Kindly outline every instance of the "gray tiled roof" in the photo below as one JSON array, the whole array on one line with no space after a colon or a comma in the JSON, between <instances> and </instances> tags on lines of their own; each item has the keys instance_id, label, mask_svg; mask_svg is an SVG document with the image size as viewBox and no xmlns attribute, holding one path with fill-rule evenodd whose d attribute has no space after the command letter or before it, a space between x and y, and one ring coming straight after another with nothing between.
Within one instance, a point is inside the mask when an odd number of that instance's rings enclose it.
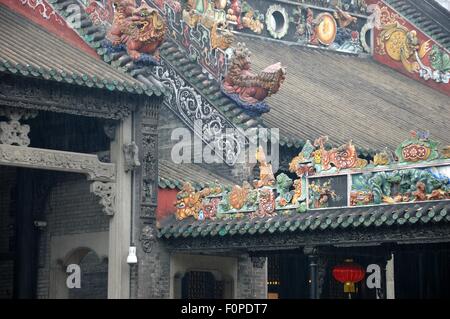
<instances>
[{"instance_id":1,"label":"gray tiled roof","mask_svg":"<svg viewBox=\"0 0 450 319\"><path fill-rule=\"evenodd\" d=\"M180 189L184 182L189 182L197 189L201 189L217 181L224 186L229 186L233 185L233 182L215 173L196 164L191 164L187 163L177 164L169 160L159 160L158 165L158 172L159 180L158 184L160 188Z\"/></svg>"},{"instance_id":2,"label":"gray tiled roof","mask_svg":"<svg viewBox=\"0 0 450 319\"><path fill-rule=\"evenodd\" d=\"M213 220L196 220L192 218L177 221L173 215L162 221L159 231L159 237L168 239L182 237L199 237L222 236L255 235L281 233L304 232L331 230L342 231L349 229L375 227L399 227L416 224L445 223L450 222L450 206L449 201L436 201L431 203L386 205L371 207L362 207L316 210L310 210L304 213L298 213L294 211L289 211L275 217L253 218L248 217Z\"/></svg>"},{"instance_id":3,"label":"gray tiled roof","mask_svg":"<svg viewBox=\"0 0 450 319\"><path fill-rule=\"evenodd\" d=\"M252 54L251 58L253 66L257 71L279 60L287 69L286 79L279 92L268 98L267 102L271 105L271 111L262 115L265 126L280 128L280 135L290 137L293 144L296 139L313 139L323 135L328 135L332 144L343 144L350 140L357 146L368 149L383 149L387 147L394 149L409 136L409 131L415 129L429 130L433 138L445 145L450 144L449 124L450 120L450 97L373 60L356 56L297 46L289 46L283 43L239 36L238 41L245 41Z\"/></svg>"},{"instance_id":4,"label":"gray tiled roof","mask_svg":"<svg viewBox=\"0 0 450 319\"><path fill-rule=\"evenodd\" d=\"M145 84L124 73L113 68L106 63L93 57L79 49L75 48L21 15L13 12L4 6L0 4L0 28L2 32L2 39L0 43L0 71L19 75L84 86L130 93L153 95L154 91L153 87Z\"/></svg>"}]
</instances>

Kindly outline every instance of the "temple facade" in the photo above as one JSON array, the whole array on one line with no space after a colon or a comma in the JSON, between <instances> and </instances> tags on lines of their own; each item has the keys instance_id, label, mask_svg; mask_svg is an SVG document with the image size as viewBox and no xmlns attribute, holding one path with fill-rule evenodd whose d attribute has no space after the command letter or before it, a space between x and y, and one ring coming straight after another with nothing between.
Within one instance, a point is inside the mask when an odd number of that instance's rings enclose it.
<instances>
[{"instance_id":1,"label":"temple facade","mask_svg":"<svg viewBox=\"0 0 450 319\"><path fill-rule=\"evenodd\" d=\"M308 298L353 299L439 298L450 297L450 142L448 124L450 117L450 13L433 0L328 0L285 1L281 0L39 0L0 0L0 172L0 298L141 298L225 298L248 299Z\"/></svg>"}]
</instances>

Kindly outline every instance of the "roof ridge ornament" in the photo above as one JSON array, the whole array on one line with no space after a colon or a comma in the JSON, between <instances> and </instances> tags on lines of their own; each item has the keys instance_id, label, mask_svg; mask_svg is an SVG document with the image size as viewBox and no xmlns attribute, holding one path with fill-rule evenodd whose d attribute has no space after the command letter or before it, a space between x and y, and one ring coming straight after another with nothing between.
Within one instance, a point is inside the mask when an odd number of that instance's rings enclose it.
<instances>
[{"instance_id":1,"label":"roof ridge ornament","mask_svg":"<svg viewBox=\"0 0 450 319\"><path fill-rule=\"evenodd\" d=\"M125 49L134 62L146 62L150 64L158 64L159 60L159 47L164 40L166 31L166 25L164 20L157 10L152 8L143 0L138 8L135 0L113 0L115 10L113 23L107 35L107 39L110 43L105 44L110 50Z\"/></svg>"},{"instance_id":2,"label":"roof ridge ornament","mask_svg":"<svg viewBox=\"0 0 450 319\"><path fill-rule=\"evenodd\" d=\"M251 72L251 64L250 57L251 53L244 43L238 43L234 49L234 53L230 60L228 71L222 83L222 92L229 97L249 113L253 115L259 115L270 110L269 105L263 100L267 97L277 93L286 76L286 68L282 66L279 62L266 67L263 71L257 74Z\"/></svg>"}]
</instances>

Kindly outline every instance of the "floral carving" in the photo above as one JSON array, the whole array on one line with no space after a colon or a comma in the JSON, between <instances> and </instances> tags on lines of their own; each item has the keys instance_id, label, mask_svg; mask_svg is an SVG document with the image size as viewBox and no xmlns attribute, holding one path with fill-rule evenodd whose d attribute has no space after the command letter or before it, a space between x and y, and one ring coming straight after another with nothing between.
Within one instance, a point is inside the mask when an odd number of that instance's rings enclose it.
<instances>
[{"instance_id":1,"label":"floral carving","mask_svg":"<svg viewBox=\"0 0 450 319\"><path fill-rule=\"evenodd\" d=\"M437 149L438 143L429 139L429 131L410 131L411 138L405 141L397 148L396 153L397 157L399 158L400 162L415 162L429 160L433 160L439 157L439 153Z\"/></svg>"},{"instance_id":2,"label":"floral carving","mask_svg":"<svg viewBox=\"0 0 450 319\"><path fill-rule=\"evenodd\" d=\"M156 238L154 227L150 225L146 225L142 228L141 233L139 239L142 245L142 248L145 253L150 253L152 250L152 245Z\"/></svg>"},{"instance_id":3,"label":"floral carving","mask_svg":"<svg viewBox=\"0 0 450 319\"><path fill-rule=\"evenodd\" d=\"M355 146L353 145L351 141L344 145L338 148L334 148L330 150L325 150L325 144L328 140L327 136L317 138L313 145L320 148L313 152L314 162L321 165L320 169L326 171L332 168L331 163L338 169L357 168L365 167L368 163L367 160L362 159L358 158Z\"/></svg>"},{"instance_id":4,"label":"floral carving","mask_svg":"<svg viewBox=\"0 0 450 319\"><path fill-rule=\"evenodd\" d=\"M45 0L19 0L24 7L25 5L38 12L43 18L47 20L51 20L53 18L57 23L61 25L65 25L65 24L61 18Z\"/></svg>"},{"instance_id":5,"label":"floral carving","mask_svg":"<svg viewBox=\"0 0 450 319\"><path fill-rule=\"evenodd\" d=\"M100 198L99 204L103 207L103 211L106 215L111 216L115 215L116 207L116 184L111 182L102 182L96 181L91 184L91 192Z\"/></svg>"},{"instance_id":6,"label":"floral carving","mask_svg":"<svg viewBox=\"0 0 450 319\"><path fill-rule=\"evenodd\" d=\"M93 155L67 152L33 148L0 144L0 164L34 168L42 168L50 170L63 171L88 174L88 180L107 181L114 181L115 177L115 165L110 163L103 163L98 160L97 156Z\"/></svg>"},{"instance_id":7,"label":"floral carving","mask_svg":"<svg viewBox=\"0 0 450 319\"><path fill-rule=\"evenodd\" d=\"M29 125L24 125L19 122L22 119L26 119L33 118L37 116L37 111L31 111L12 108L4 108L0 110L0 116L6 116L11 120L8 122L0 121L0 143L3 144L23 146L27 146L30 144L30 140L28 136L30 129Z\"/></svg>"}]
</instances>

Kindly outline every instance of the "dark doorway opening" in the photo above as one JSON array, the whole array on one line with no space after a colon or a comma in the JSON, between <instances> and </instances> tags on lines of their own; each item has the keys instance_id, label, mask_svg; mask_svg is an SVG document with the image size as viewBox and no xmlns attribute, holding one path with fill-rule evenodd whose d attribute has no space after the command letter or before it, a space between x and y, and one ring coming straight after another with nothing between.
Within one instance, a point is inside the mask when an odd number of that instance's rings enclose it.
<instances>
[{"instance_id":1,"label":"dark doorway opening","mask_svg":"<svg viewBox=\"0 0 450 319\"><path fill-rule=\"evenodd\" d=\"M224 299L224 285L223 281L218 281L211 272L201 271L189 271L183 276L182 281L182 299Z\"/></svg>"}]
</instances>

